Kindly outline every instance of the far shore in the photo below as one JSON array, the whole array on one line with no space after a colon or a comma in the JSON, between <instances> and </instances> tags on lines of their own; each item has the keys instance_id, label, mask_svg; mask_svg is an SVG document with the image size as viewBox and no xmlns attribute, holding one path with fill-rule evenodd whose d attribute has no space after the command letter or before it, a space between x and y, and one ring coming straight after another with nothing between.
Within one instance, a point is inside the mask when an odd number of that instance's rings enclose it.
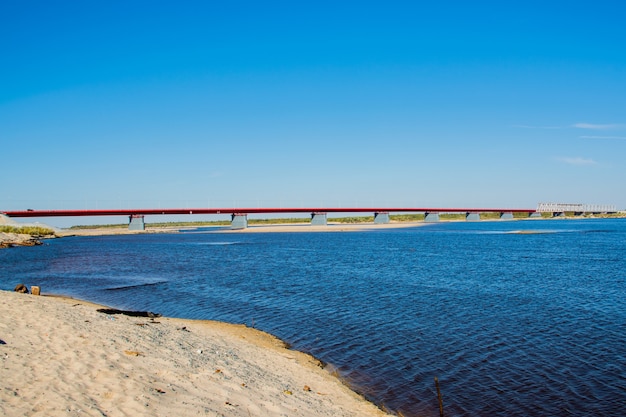
<instances>
[{"instance_id":1,"label":"far shore","mask_svg":"<svg viewBox=\"0 0 626 417\"><path fill-rule=\"evenodd\" d=\"M156 233L176 233L182 230L194 230L198 228L202 228L214 233L269 233L292 232L347 232L373 230L395 229L425 226L433 223L415 222L402 222L382 224L364 223L353 223L349 224L329 222L327 226L318 226L305 223L296 223L274 224L251 225L242 229L232 229L228 226L213 226L209 225L195 226L179 226L153 227L148 224L144 231L135 231L120 227L104 227L65 229L57 231L57 236L83 236L129 234Z\"/></svg>"},{"instance_id":2,"label":"far shore","mask_svg":"<svg viewBox=\"0 0 626 417\"><path fill-rule=\"evenodd\" d=\"M420 227L452 222L467 222L463 219L442 219L438 222L410 221L392 221L388 223L377 224L370 222L345 223L333 222L330 218L327 225L312 225L308 223L283 223L249 224L247 228L233 229L226 225L210 225L152 226L148 222L144 231L136 231L130 230L126 227L98 227L100 226L78 228L62 229L57 230L57 236L84 236L153 233L176 233L182 231L190 231L200 228L213 233L263 233L326 232L345 232L366 231ZM578 217L568 216L559 218L517 218L504 220L496 219L482 219L477 222L505 222L531 220L531 221L556 220L602 219L606 217ZM626 218L626 213L620 212L620 216L614 216L609 218Z\"/></svg>"},{"instance_id":3,"label":"far shore","mask_svg":"<svg viewBox=\"0 0 626 417\"><path fill-rule=\"evenodd\" d=\"M192 231L200 228L209 233L287 233L310 232L344 232L367 231L420 227L449 222L466 222L467 220L454 218L450 219L444 218L437 222L394 220L388 223L378 224L371 222L364 222L346 223L329 220L327 225L313 225L307 222L297 223L286 223L282 222L270 223L253 223L244 228L233 229L229 225L199 224L157 224L153 225L146 223L145 230L129 230L128 226L120 225L102 225L84 226L61 229L47 226L43 224L35 224L39 227L48 228L54 231L54 235L35 237L13 233L0 233L0 248L14 246L30 246L42 243L39 239L61 237L144 234L157 233L178 233L182 231ZM616 215L606 216L571 216L555 218L542 217L536 218L518 218L502 220L498 219L482 219L477 222L505 222L529 220L533 221L548 220L572 220L614 218L626 218L626 212L620 212ZM25 226L4 216L0 215L0 220L11 221L10 225L18 227Z\"/></svg>"}]
</instances>

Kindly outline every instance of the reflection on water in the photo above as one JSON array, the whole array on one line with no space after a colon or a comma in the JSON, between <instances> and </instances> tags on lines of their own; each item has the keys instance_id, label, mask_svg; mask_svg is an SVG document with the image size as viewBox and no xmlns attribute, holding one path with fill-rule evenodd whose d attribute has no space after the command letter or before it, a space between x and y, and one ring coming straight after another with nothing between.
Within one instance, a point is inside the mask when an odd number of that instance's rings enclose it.
<instances>
[{"instance_id":1,"label":"reflection on water","mask_svg":"<svg viewBox=\"0 0 626 417\"><path fill-rule=\"evenodd\" d=\"M69 238L50 241L45 246L0 251L0 286L10 290L18 281L41 286L46 291L81 297L120 309L153 311L172 316L221 320L252 325L275 335L328 363L367 397L407 416L438 416L434 376L439 377L447 416L620 415L626 407L626 285L626 222L620 220L443 223L420 228L344 233L313 233L245 234L197 233Z\"/></svg>"}]
</instances>

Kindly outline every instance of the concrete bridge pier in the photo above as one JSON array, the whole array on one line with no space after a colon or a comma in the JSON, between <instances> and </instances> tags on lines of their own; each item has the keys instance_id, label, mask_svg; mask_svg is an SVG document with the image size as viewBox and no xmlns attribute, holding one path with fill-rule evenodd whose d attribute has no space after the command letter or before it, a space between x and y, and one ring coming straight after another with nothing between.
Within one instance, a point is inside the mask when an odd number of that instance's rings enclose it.
<instances>
[{"instance_id":1,"label":"concrete bridge pier","mask_svg":"<svg viewBox=\"0 0 626 417\"><path fill-rule=\"evenodd\" d=\"M466 221L480 221L480 213L476 212L467 212L466 215Z\"/></svg>"},{"instance_id":2,"label":"concrete bridge pier","mask_svg":"<svg viewBox=\"0 0 626 417\"><path fill-rule=\"evenodd\" d=\"M436 222L440 221L439 213L437 212L425 212L424 222Z\"/></svg>"},{"instance_id":3,"label":"concrete bridge pier","mask_svg":"<svg viewBox=\"0 0 626 417\"><path fill-rule=\"evenodd\" d=\"M233 213L231 217L231 229L244 229L248 227L248 223L247 214L243 213Z\"/></svg>"},{"instance_id":4,"label":"concrete bridge pier","mask_svg":"<svg viewBox=\"0 0 626 417\"><path fill-rule=\"evenodd\" d=\"M323 212L315 212L311 213L311 225L314 226L326 226L327 224L327 213Z\"/></svg>"},{"instance_id":5,"label":"concrete bridge pier","mask_svg":"<svg viewBox=\"0 0 626 417\"><path fill-rule=\"evenodd\" d=\"M390 219L389 212L375 212L374 215L374 223L377 224L386 224L390 223Z\"/></svg>"},{"instance_id":6,"label":"concrete bridge pier","mask_svg":"<svg viewBox=\"0 0 626 417\"><path fill-rule=\"evenodd\" d=\"M140 215L134 214L129 216L129 225L128 229L131 230L137 231L141 231L145 230L145 228L144 215Z\"/></svg>"},{"instance_id":7,"label":"concrete bridge pier","mask_svg":"<svg viewBox=\"0 0 626 417\"><path fill-rule=\"evenodd\" d=\"M513 213L511 212L501 212L500 215L500 220L513 220L514 218Z\"/></svg>"}]
</instances>

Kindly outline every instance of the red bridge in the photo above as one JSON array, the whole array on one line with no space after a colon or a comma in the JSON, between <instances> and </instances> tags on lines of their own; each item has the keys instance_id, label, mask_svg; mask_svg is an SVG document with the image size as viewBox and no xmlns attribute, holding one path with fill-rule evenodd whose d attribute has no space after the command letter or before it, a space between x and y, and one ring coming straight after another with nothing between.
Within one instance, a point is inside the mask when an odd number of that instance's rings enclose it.
<instances>
[{"instance_id":1,"label":"red bridge","mask_svg":"<svg viewBox=\"0 0 626 417\"><path fill-rule=\"evenodd\" d=\"M41 217L73 217L96 216L129 216L130 221L129 228L136 230L144 230L144 215L228 214L232 215L232 228L247 228L247 214L311 213L311 225L327 225L327 213L374 213L375 223L389 223L389 213L424 213L426 222L439 221L439 213L466 213L466 220L480 220L480 213L500 213L501 219L513 219L513 213L526 213L530 216L537 213L536 209L462 208L417 208L413 207L341 208L331 207L309 208L295 208L189 208L167 209L106 209L84 210L40 210L0 211L0 213L10 217L32 218Z\"/></svg>"}]
</instances>

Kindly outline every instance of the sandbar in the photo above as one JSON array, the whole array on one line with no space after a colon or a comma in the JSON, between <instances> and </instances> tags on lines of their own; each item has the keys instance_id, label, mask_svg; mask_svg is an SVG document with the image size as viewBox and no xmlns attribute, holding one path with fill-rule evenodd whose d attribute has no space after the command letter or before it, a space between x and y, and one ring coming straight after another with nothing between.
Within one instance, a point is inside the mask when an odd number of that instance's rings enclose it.
<instances>
[{"instance_id":1,"label":"sandbar","mask_svg":"<svg viewBox=\"0 0 626 417\"><path fill-rule=\"evenodd\" d=\"M130 234L159 233L176 233L182 231L190 231L200 228L210 233L286 233L309 232L347 232L368 231L407 228L425 226L433 223L415 222L394 222L385 224L363 223L355 223L351 224L343 223L330 223L326 226L320 225L313 225L306 223L264 224L253 224L241 229L232 229L228 226L174 226L154 227L147 224L145 231L130 230L126 228L97 227L89 228L61 229L56 231L56 235L60 237L71 236L86 236L107 235Z\"/></svg>"}]
</instances>

